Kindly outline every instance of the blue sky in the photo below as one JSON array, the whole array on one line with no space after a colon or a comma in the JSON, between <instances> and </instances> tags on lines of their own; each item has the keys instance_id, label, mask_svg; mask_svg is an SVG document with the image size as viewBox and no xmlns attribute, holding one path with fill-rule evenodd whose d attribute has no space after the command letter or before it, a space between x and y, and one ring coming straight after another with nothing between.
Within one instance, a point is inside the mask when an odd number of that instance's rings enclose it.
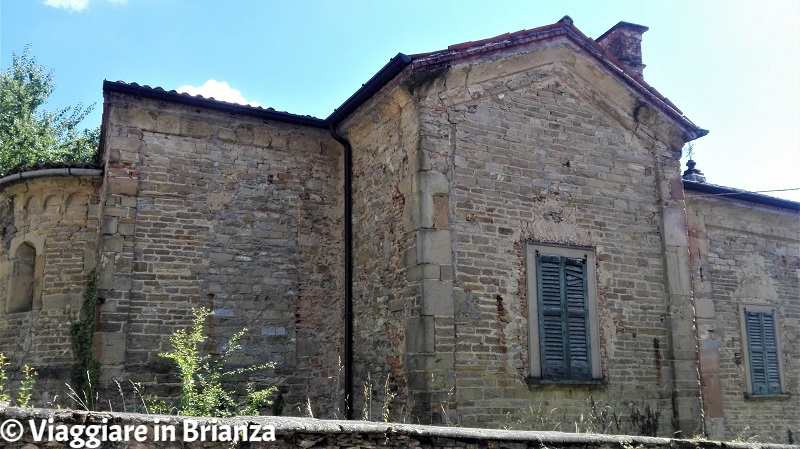
<instances>
[{"instance_id":1,"label":"blue sky","mask_svg":"<svg viewBox=\"0 0 800 449\"><path fill-rule=\"evenodd\" d=\"M545 1L341 0L335 1L177 0L0 0L0 66L9 66L12 52L20 53L27 44L39 62L54 70L57 89L47 107L53 109L78 102L98 104L84 123L87 128L100 124L103 79L140 83L223 98L238 91L239 99L289 112L325 118L398 52L409 54L441 49L451 45L552 23L569 14L582 32L594 39L621 20L649 26L643 40L644 77L697 124L711 132L694 143L695 159L711 183L754 191L800 188L800 1L794 0ZM800 190L770 193L800 202ZM191 90L206 85L215 90Z\"/></svg>"}]
</instances>

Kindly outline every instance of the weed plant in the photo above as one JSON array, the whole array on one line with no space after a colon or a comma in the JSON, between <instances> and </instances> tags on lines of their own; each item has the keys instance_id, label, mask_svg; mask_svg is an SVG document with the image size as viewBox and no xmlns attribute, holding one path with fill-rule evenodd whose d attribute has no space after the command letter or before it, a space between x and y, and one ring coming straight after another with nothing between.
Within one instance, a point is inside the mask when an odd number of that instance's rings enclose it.
<instances>
[{"instance_id":1,"label":"weed plant","mask_svg":"<svg viewBox=\"0 0 800 449\"><path fill-rule=\"evenodd\" d=\"M257 415L261 407L273 404L270 398L278 389L274 386L264 389L257 389L253 383L248 383L243 404L239 405L234 399L235 392L226 387L225 383L233 378L244 375L273 368L275 363L268 363L230 370L226 366L228 360L233 353L241 349L240 341L247 331L246 327L234 335L228 342L224 351L218 357L203 353L200 349L207 338L204 334L204 322L213 313L209 310L201 308L192 310L194 318L190 330L177 330L170 339L172 350L159 355L170 360L176 365L181 385L181 398L176 408L179 415L190 416L215 416L224 417L238 415ZM150 408L163 412L166 403L154 401L149 404Z\"/></svg>"},{"instance_id":2,"label":"weed plant","mask_svg":"<svg viewBox=\"0 0 800 449\"><path fill-rule=\"evenodd\" d=\"M7 368L10 364L9 359L2 353L0 353L0 402L4 402L24 408L30 406L31 397L36 383L37 372L30 366L24 364L23 371L24 376L18 389L16 400L11 396L8 384L9 379L7 373Z\"/></svg>"}]
</instances>

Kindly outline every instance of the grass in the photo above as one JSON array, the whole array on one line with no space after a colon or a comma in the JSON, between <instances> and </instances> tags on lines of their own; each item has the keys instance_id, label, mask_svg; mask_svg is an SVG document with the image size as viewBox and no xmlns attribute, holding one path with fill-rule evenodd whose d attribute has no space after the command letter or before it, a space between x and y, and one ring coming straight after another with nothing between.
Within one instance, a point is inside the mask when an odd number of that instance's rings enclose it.
<instances>
[{"instance_id":1,"label":"grass","mask_svg":"<svg viewBox=\"0 0 800 449\"><path fill-rule=\"evenodd\" d=\"M121 383L115 380L122 412L139 412L188 416L222 417L259 415L262 409L272 404L273 397L278 389L274 386L259 389L253 382L247 383L244 395L238 395L232 386L242 376L274 368L273 362L228 370L230 357L241 349L240 341L247 331L246 327L237 333L228 341L223 354L215 355L204 353L201 349L207 338L205 331L205 321L212 313L208 309L192 309L193 319L190 328L176 331L170 338L171 350L158 355L173 362L180 380L180 396L177 402L145 394L141 385L129 381L133 393L130 398L124 393ZM18 385L16 399L9 394L7 367L11 364L6 356L0 352L0 401L23 407L28 407L34 394L37 372L26 364L23 368L24 377ZM66 395L76 407L88 411L98 410L102 405L97 380L97 373L87 369L84 378L74 387L66 383ZM108 399L108 410L113 411L112 401Z\"/></svg>"},{"instance_id":2,"label":"grass","mask_svg":"<svg viewBox=\"0 0 800 449\"><path fill-rule=\"evenodd\" d=\"M585 406L575 419L568 419L566 411L558 408L549 406L546 402L538 402L527 409L516 421L509 424L505 427L520 430L557 431L576 433L611 434L621 434L645 436L657 436L659 431L662 413L659 407L653 407L643 401L641 404L628 404L624 409L607 404L598 403L591 394L585 401ZM512 419L509 413L508 422Z\"/></svg>"},{"instance_id":3,"label":"grass","mask_svg":"<svg viewBox=\"0 0 800 449\"><path fill-rule=\"evenodd\" d=\"M248 329L243 329L231 338L222 354L215 356L203 353L200 348L206 340L204 325L211 312L205 309L194 309L192 325L187 329L176 331L170 339L172 350L159 355L174 362L181 384L181 398L176 402L145 394L141 385L128 381L132 395L125 393L121 384L115 380L122 412L137 412L191 416L214 416L257 415L266 406L272 404L277 387L257 388L251 383L247 384L245 394L237 401L235 392L227 385L239 376L272 368L271 363L230 370L226 369L228 358L242 347L239 342ZM568 419L566 411L549 406L547 402L538 402L532 405L513 422L510 413L506 416L509 424L503 427L525 430L652 436L658 436L662 415L661 409L643 401L639 404L631 403L622 408L597 402L591 394L586 400L585 406L576 419ZM16 396L12 397L7 369L11 361L0 352L0 401L21 407L30 407L35 392L37 372L26 364L22 369L23 377L16 386ZM364 400L362 419L369 422L373 417L373 403L376 399L381 406L379 420L388 423L392 417L392 407L396 402L397 393L391 389L389 373L383 383L382 400L374 397L372 378L369 374L363 388ZM90 373L86 373L87 388L76 390L67 384L67 395L79 409L97 410L101 402ZM758 437L744 427L731 441L743 443L757 443ZM446 407L456 392L451 388L446 399L439 404L446 426L453 426ZM307 398L303 415L314 418L311 400ZM794 435L791 430L786 430L790 444L794 442ZM692 439L705 439L704 435L695 435ZM108 410L113 411L112 402L108 400ZM409 417L403 415L400 421L407 422Z\"/></svg>"}]
</instances>

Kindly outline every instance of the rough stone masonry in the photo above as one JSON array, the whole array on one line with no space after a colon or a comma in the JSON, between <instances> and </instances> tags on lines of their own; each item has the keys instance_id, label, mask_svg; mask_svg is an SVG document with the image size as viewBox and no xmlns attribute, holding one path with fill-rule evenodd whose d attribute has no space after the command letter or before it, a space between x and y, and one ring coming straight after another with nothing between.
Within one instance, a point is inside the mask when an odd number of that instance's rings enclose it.
<instances>
[{"instance_id":1,"label":"rough stone masonry","mask_svg":"<svg viewBox=\"0 0 800 449\"><path fill-rule=\"evenodd\" d=\"M221 102L123 82L105 82L101 172L91 176L36 172L0 179L0 293L0 350L10 356L12 377L26 363L42 372L42 401L53 400L73 360L68 324L82 319L80 302L89 273L96 272L98 298L93 353L100 364L103 386L128 379L169 398L179 391L173 369L159 353L170 350L169 335L190 325L193 307L209 308L207 353L221 353L228 338L246 326L242 352L231 362L237 366L275 362L275 369L243 380L281 387L274 414L340 418L347 415L412 423L531 428L549 417L567 425L604 412L629 429L651 434L732 438L745 427L765 441L792 442L797 429L800 344L798 204L755 195L707 196L722 188L682 180L679 162L682 145L706 134L642 78L641 38L647 27L621 22L596 40L583 35L567 16L557 23L426 54L398 55L326 120ZM567 307L561 316L571 324L552 336L538 252L582 265L581 310ZM778 346L774 363L779 394L755 395L751 365L756 364L741 316L748 306L773 313ZM556 344L572 363L586 363L586 376L546 377Z\"/></svg>"}]
</instances>

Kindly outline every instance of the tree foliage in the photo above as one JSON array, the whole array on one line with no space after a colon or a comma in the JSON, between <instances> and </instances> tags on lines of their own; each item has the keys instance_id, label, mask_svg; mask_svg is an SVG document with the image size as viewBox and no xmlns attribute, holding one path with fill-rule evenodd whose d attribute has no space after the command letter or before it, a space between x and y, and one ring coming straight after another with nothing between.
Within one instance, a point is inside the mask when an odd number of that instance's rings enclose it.
<instances>
[{"instance_id":1,"label":"tree foliage","mask_svg":"<svg viewBox=\"0 0 800 449\"><path fill-rule=\"evenodd\" d=\"M13 54L11 66L0 74L0 176L17 168L50 163L92 163L96 157L99 139L99 128L79 130L77 125L93 110L94 104L84 107L81 103L54 111L47 110L43 107L54 90L53 71L37 63L35 58L30 55L30 48L26 47L21 55Z\"/></svg>"}]
</instances>

